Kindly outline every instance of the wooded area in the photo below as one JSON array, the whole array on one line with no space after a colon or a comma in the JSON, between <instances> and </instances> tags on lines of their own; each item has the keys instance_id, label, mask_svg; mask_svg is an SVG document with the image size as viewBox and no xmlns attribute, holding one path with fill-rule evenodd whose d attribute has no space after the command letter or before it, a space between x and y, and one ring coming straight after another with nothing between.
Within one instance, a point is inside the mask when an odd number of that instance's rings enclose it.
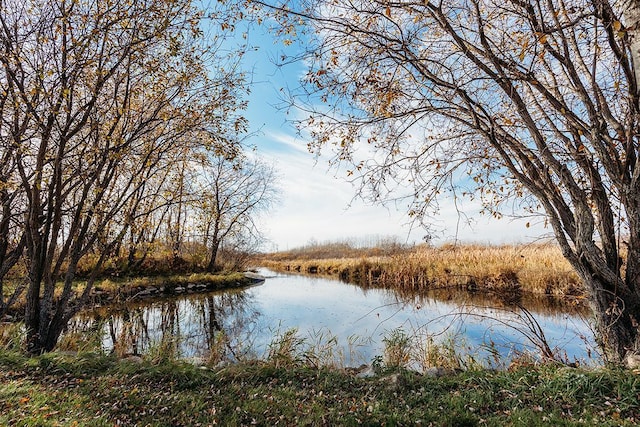
<instances>
[{"instance_id":1,"label":"wooded area","mask_svg":"<svg viewBox=\"0 0 640 427\"><path fill-rule=\"evenodd\" d=\"M174 260L179 256L181 246L189 239L210 248L209 270L216 268L216 253L223 239L231 246L258 234L249 216L267 201L273 175L268 167L245 156L241 140L248 124L243 116L244 76L239 67L242 47L224 50L225 32L203 32L218 19L226 21L225 9L203 11L190 1L145 0L141 1L37 1L9 0L1 2L0 25L0 87L0 295L3 299L3 280L11 269L23 266L26 277L7 300L0 299L0 315L21 294L26 293L25 319L29 352L51 351L68 320L81 308L107 258L124 256L132 263L140 262L159 242L172 248ZM71 291L80 261L89 259L92 270L82 296ZM229 198L238 192L249 193L260 190L251 200L235 198L224 212L206 202L212 198ZM234 173L235 181L227 186L212 186L208 177L218 175L220 166ZM55 282L65 282L60 291Z\"/></svg>"}]
</instances>

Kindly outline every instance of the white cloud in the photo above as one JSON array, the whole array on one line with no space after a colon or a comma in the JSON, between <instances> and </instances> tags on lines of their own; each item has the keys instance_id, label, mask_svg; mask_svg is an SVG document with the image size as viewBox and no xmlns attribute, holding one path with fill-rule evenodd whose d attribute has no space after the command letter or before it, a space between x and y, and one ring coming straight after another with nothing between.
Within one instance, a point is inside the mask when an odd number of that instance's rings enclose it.
<instances>
[{"instance_id":1,"label":"white cloud","mask_svg":"<svg viewBox=\"0 0 640 427\"><path fill-rule=\"evenodd\" d=\"M262 51L254 53L248 61L254 71L254 83L247 113L254 135L248 142L258 147L257 155L274 164L281 176L281 204L261 219L265 234L280 250L301 246L313 239L320 242L362 237L395 235L402 241L420 241L426 231L417 229L412 232L404 206L393 207L370 206L359 200L354 200L357 189L342 179L345 173L329 168L327 156L317 158L307 151L307 142L295 134L293 126L287 123L287 119L304 119L305 113L294 108L286 113L274 106L282 102L280 89L296 84L301 74L307 71L302 63L293 63L279 68L267 59L278 58L282 47L275 46L270 35L254 34L259 40L262 36ZM549 232L537 224L527 229L525 220L512 221L508 219L499 220L478 216L479 206L469 201L464 206L465 213L472 218L472 226L459 219L454 202L443 198L440 202L440 214L432 220L437 228L443 230L438 241L450 241L457 237L462 242L501 243L529 241ZM359 159L371 154L370 148L364 145L355 154Z\"/></svg>"},{"instance_id":2,"label":"white cloud","mask_svg":"<svg viewBox=\"0 0 640 427\"><path fill-rule=\"evenodd\" d=\"M315 159L313 155L307 152L305 142L299 138L281 133L267 133L261 140L258 146L259 155L275 165L281 176L281 204L270 212L262 221L266 234L275 249L284 250L304 245L313 240L320 242L342 240L349 238L364 238L372 236L397 236L400 241L419 242L426 233L422 229L411 229L406 212L399 208L369 205L358 199L354 199L357 189L335 175L324 158ZM452 201L442 200L439 215L434 220L435 226L444 231L435 242L453 241L456 236L462 242L494 243L527 242L548 231L537 225L525 227L527 220L495 219L477 215L480 206L468 201L463 208L471 219L471 225L464 219L459 219L456 208Z\"/></svg>"}]
</instances>

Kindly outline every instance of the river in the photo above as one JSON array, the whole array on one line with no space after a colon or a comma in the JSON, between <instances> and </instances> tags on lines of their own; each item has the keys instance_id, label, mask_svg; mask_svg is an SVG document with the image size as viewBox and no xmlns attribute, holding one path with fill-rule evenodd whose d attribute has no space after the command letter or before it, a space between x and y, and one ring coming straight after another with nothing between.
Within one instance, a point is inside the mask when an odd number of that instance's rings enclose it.
<instances>
[{"instance_id":1,"label":"river","mask_svg":"<svg viewBox=\"0 0 640 427\"><path fill-rule=\"evenodd\" d=\"M275 273L264 269L258 272L267 278L261 285L243 289L142 302L79 316L73 321L72 330L91 329L98 335L104 349L117 351L122 354L145 354L169 346L177 357L205 359L215 356L219 361L265 358L279 346L295 346L298 356L314 363L342 366L357 366L370 363L378 356L383 357L386 341L399 336L409 337L413 351L412 363L417 369L424 367L435 348L454 350L461 360L473 359L485 366L500 366L525 350L539 355L540 330L551 349L567 361L591 365L600 363L594 351L593 335L583 315L550 308L522 310L484 299L465 297L400 296L391 290L368 289L327 278Z\"/></svg>"}]
</instances>

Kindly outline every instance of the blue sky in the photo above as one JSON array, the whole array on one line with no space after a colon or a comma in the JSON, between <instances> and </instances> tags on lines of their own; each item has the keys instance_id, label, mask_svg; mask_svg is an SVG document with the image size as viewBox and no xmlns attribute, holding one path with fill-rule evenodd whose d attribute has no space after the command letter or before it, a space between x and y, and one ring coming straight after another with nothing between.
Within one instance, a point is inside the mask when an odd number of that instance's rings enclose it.
<instances>
[{"instance_id":1,"label":"blue sky","mask_svg":"<svg viewBox=\"0 0 640 427\"><path fill-rule=\"evenodd\" d=\"M249 43L258 47L257 51L247 53L243 60L245 69L252 72L252 84L246 116L249 120L251 135L245 143L257 147L257 154L268 163L273 164L280 174L280 202L266 215L261 218L262 230L269 241L264 250L286 250L305 245L312 241L320 242L394 236L403 242L420 242L426 232L410 225L405 206L390 206L370 205L354 198L358 190L346 181L346 173L329 168L329 156L317 158L307 151L305 136L299 135L290 120L297 113L281 109L283 91L299 86L298 79L305 73L304 63L298 62L279 67L273 63L283 52L293 57L299 47L294 44L288 47L277 42L261 27L250 30L248 37ZM436 236L435 243L450 242L457 239L463 242L500 244L505 243L526 243L551 232L538 224L526 227L527 220L515 220L508 218L498 220L478 215L479 207L468 202L462 207L468 218L459 220L453 201L442 199L440 203L440 213L434 220L435 227L441 231Z\"/></svg>"}]
</instances>

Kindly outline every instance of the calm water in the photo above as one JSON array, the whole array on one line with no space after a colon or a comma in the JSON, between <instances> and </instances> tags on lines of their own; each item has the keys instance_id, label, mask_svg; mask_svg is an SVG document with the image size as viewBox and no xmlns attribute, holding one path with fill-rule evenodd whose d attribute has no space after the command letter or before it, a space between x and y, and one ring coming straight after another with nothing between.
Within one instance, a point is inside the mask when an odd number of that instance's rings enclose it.
<instances>
[{"instance_id":1,"label":"calm water","mask_svg":"<svg viewBox=\"0 0 640 427\"><path fill-rule=\"evenodd\" d=\"M225 359L260 358L268 356L270 346L277 337L294 328L302 341L300 350L311 350L326 363L354 366L371 362L374 357L383 354L384 344L383 339L399 328L412 337L417 347L424 348L428 340L438 343L455 341L458 353L468 352L484 362L492 351L508 358L516 350L536 350L530 339L512 327L528 332L536 325L526 321L523 313L516 310L462 298L435 299L415 296L407 299L387 290L367 290L335 280L323 278L280 274L262 270L267 279L264 284L247 289L147 302L100 314L98 323L91 317L77 317L75 327L99 329L104 347L108 350L116 346L123 352L144 353L168 342L176 344L178 354L183 357L207 357L213 347ZM569 361L578 360L588 363L597 363L592 357L593 337L582 316L546 309L537 311L530 309L552 348L557 348Z\"/></svg>"}]
</instances>

